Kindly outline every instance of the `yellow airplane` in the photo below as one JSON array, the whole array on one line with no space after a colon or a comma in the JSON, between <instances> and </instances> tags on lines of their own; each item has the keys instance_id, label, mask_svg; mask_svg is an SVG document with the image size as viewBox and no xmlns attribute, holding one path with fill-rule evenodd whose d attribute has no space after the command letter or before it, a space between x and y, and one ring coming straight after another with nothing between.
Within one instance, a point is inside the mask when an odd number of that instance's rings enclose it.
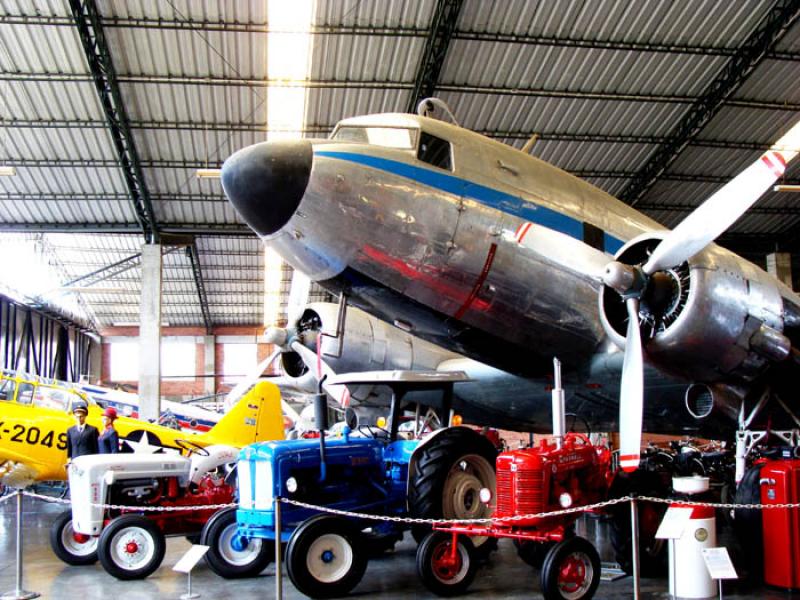
<instances>
[{"instance_id":1,"label":"yellow airplane","mask_svg":"<svg viewBox=\"0 0 800 600\"><path fill-rule=\"evenodd\" d=\"M0 376L0 483L13 487L24 487L35 481L66 479L67 445L67 429L76 423L71 409L76 402L88 405L87 422L102 431L101 418L104 409L70 384L12 371L1 371ZM259 382L206 433L192 434L121 415L115 422L123 451L146 452L171 451L181 452L192 446L228 445L239 448L257 441L284 439L280 392L276 386L267 382Z\"/></svg>"}]
</instances>

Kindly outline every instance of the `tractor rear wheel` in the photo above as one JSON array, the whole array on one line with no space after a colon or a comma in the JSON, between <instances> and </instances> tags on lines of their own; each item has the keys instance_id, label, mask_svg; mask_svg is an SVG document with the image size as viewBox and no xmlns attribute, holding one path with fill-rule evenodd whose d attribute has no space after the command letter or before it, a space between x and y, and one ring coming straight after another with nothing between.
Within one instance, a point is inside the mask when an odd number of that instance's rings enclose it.
<instances>
[{"instance_id":1,"label":"tractor rear wheel","mask_svg":"<svg viewBox=\"0 0 800 600\"><path fill-rule=\"evenodd\" d=\"M442 433L421 448L409 484L409 508L413 517L431 519L477 519L491 517L491 509L480 501L479 495L482 488L488 488L494 495L496 482L495 471L496 449L486 438L469 429L460 427L450 429ZM474 537L472 542L476 550L476 557L480 558L496 547L497 539ZM430 530L430 526L417 526L412 530L415 540L420 541Z\"/></svg>"}]
</instances>

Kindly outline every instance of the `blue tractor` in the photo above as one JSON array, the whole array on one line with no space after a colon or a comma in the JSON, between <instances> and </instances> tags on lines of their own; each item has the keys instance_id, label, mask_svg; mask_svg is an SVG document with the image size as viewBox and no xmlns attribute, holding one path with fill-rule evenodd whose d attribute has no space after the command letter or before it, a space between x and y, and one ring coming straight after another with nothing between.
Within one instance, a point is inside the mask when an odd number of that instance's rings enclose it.
<instances>
[{"instance_id":1,"label":"blue tractor","mask_svg":"<svg viewBox=\"0 0 800 600\"><path fill-rule=\"evenodd\" d=\"M433 518L479 518L487 516L487 507L478 499L482 487L494 488L494 461L497 449L483 436L468 427L444 427L423 437L412 434L425 429L413 421L414 431L405 440L400 425L403 413L410 405L404 402L409 392L444 390L437 408L442 421L448 423L454 382L468 380L464 373L428 373L396 371L338 376L335 384L384 383L392 389L391 409L386 429L373 426L345 427L342 436L257 443L242 449L237 466L239 507L218 512L206 525L200 541L210 547L206 560L214 571L227 578L259 574L274 556L276 496L317 506L374 515ZM325 598L346 595L363 577L369 558L394 546L408 526L394 522L349 518L291 504L281 504L281 541L286 543L286 569L296 589L313 598ZM325 396L316 396L316 425L325 430ZM412 531L420 539L428 530Z\"/></svg>"}]
</instances>

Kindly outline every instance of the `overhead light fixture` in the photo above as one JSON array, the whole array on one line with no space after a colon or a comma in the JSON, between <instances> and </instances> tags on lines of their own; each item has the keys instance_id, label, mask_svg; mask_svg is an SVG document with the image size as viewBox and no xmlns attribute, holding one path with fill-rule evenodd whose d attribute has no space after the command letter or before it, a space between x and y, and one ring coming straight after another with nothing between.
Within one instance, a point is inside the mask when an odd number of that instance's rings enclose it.
<instances>
[{"instance_id":1,"label":"overhead light fixture","mask_svg":"<svg viewBox=\"0 0 800 600\"><path fill-rule=\"evenodd\" d=\"M782 185L775 185L772 189L776 192L800 192L800 185L792 185L784 184Z\"/></svg>"},{"instance_id":2,"label":"overhead light fixture","mask_svg":"<svg viewBox=\"0 0 800 600\"><path fill-rule=\"evenodd\" d=\"M203 179L219 179L221 175L221 169L216 169L207 168L203 169L196 169L196 177Z\"/></svg>"},{"instance_id":3,"label":"overhead light fixture","mask_svg":"<svg viewBox=\"0 0 800 600\"><path fill-rule=\"evenodd\" d=\"M111 326L118 327L139 327L141 322L135 321L124 321L122 322L113 322ZM171 323L167 322L162 322L160 327L169 327Z\"/></svg>"},{"instance_id":4,"label":"overhead light fixture","mask_svg":"<svg viewBox=\"0 0 800 600\"><path fill-rule=\"evenodd\" d=\"M11 166L4 166L0 165L0 176L14 176L16 175L16 171L15 167Z\"/></svg>"}]
</instances>

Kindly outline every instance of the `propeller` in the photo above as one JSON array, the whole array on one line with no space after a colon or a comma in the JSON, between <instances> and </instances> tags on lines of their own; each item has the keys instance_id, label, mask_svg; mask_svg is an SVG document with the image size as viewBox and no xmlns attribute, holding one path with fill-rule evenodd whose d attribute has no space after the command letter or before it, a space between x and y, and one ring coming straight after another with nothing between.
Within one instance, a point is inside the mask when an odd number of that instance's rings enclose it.
<instances>
[{"instance_id":1,"label":"propeller","mask_svg":"<svg viewBox=\"0 0 800 600\"><path fill-rule=\"evenodd\" d=\"M669 279L657 277L659 272L681 265L712 242L748 210L776 180L783 176L787 165L800 151L800 121L756 161L716 192L663 238L643 265L628 265L615 260L608 264L601 278L604 284L618 292L626 304L628 319L621 383L620 404L620 466L626 471L634 471L638 467L640 455L643 405L643 351L639 319L640 301L650 287L657 287Z\"/></svg>"},{"instance_id":2,"label":"propeller","mask_svg":"<svg viewBox=\"0 0 800 600\"><path fill-rule=\"evenodd\" d=\"M321 357L320 346L321 334L318 334L317 349L316 353L309 349L298 340L292 342L291 347L301 358L311 371L315 373L318 381L323 381L322 386L326 393L339 403L343 407L348 407L350 399L350 393L346 386L342 385L331 385L324 382L331 379L337 374Z\"/></svg>"},{"instance_id":3,"label":"propeller","mask_svg":"<svg viewBox=\"0 0 800 600\"><path fill-rule=\"evenodd\" d=\"M270 356L255 367L246 375L244 379L234 386L225 398L224 402L224 406L228 409L234 405L258 380L261 376L277 357L281 354L282 350L278 347Z\"/></svg>"}]
</instances>

